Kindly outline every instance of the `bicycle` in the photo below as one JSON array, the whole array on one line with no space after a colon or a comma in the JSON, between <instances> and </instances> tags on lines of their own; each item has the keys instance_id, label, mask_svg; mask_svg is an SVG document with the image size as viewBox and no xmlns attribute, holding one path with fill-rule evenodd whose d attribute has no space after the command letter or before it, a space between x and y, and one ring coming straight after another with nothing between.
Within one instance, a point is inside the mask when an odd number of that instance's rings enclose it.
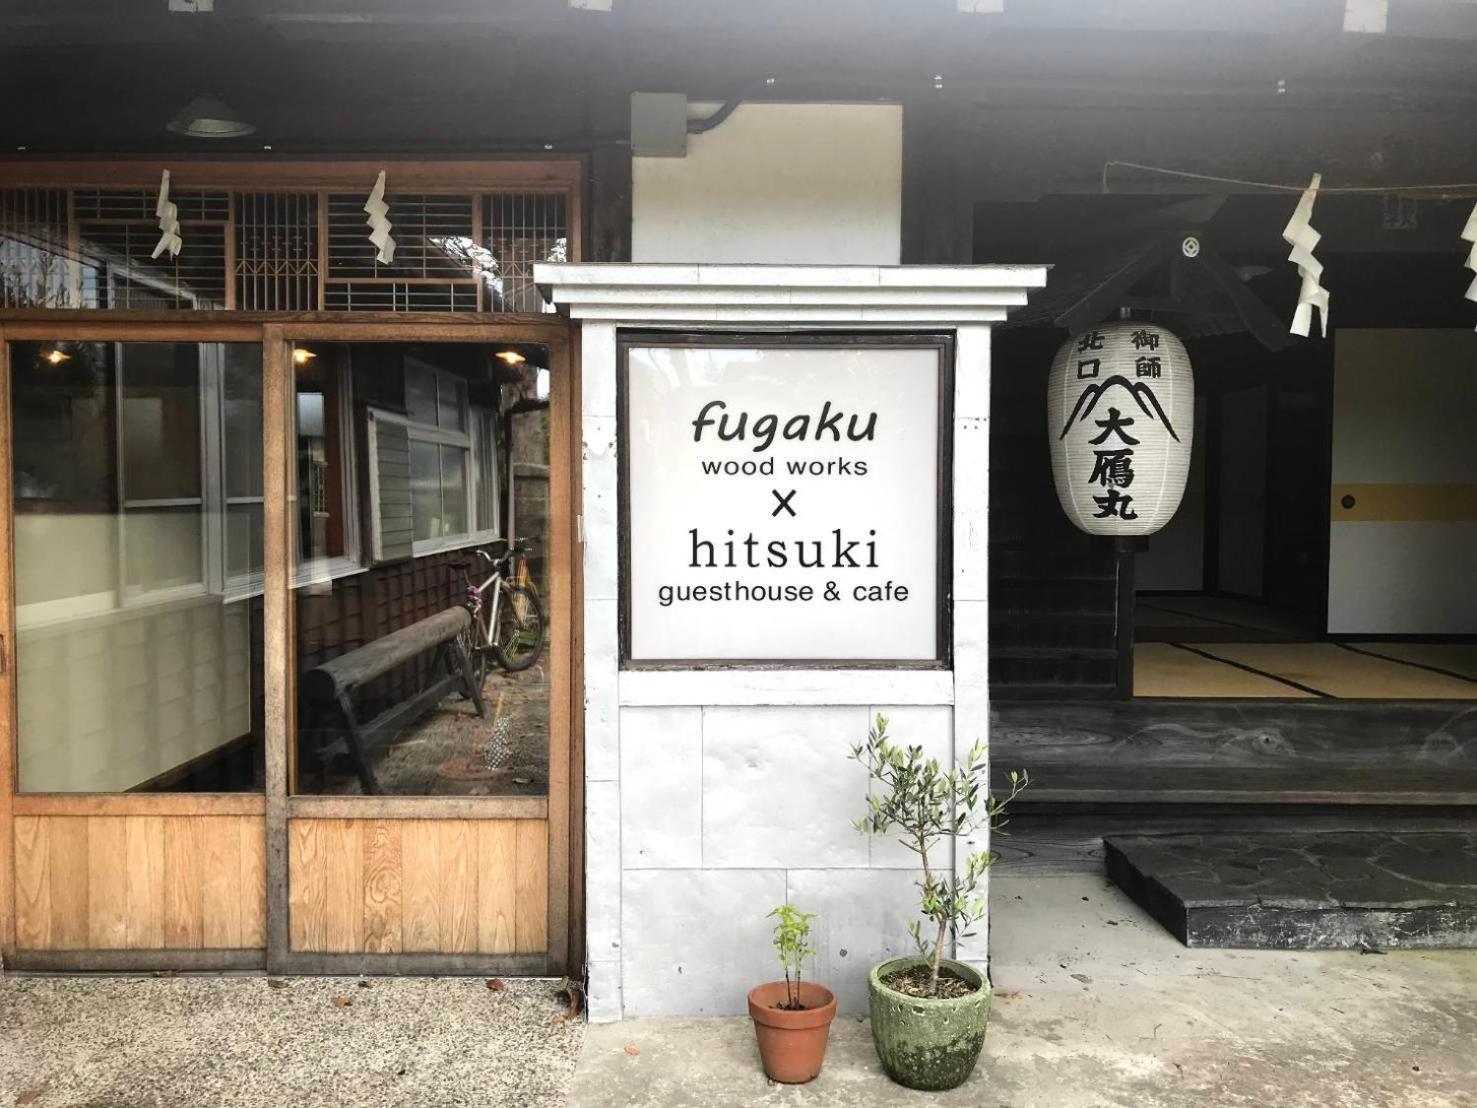
<instances>
[{"instance_id":1,"label":"bicycle","mask_svg":"<svg viewBox=\"0 0 1477 1108\"><path fill-rule=\"evenodd\" d=\"M529 550L527 542L513 544L496 560L484 550L476 550L475 555L488 563L492 573L480 584L474 584L468 572L474 562L457 563L467 582L465 604L472 616L471 624L457 637L472 666L474 682L479 689L486 681L490 654L506 672L513 673L529 669L540 656L545 640L544 618L537 593L531 586L518 580L517 565Z\"/></svg>"}]
</instances>

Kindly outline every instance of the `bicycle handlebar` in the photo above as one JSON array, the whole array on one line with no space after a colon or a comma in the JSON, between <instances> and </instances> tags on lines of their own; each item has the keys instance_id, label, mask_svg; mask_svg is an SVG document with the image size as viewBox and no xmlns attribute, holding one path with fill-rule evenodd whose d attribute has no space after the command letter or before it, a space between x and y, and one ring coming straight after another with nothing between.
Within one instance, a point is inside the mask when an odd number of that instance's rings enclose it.
<instances>
[{"instance_id":1,"label":"bicycle handlebar","mask_svg":"<svg viewBox=\"0 0 1477 1108\"><path fill-rule=\"evenodd\" d=\"M473 556L448 563L450 569L466 573L473 564L472 557L480 558L490 566L496 567L500 562L511 559L515 555L526 555L532 552L533 544L531 539L525 538L510 542L501 557L494 557L481 547L476 548L470 553Z\"/></svg>"}]
</instances>

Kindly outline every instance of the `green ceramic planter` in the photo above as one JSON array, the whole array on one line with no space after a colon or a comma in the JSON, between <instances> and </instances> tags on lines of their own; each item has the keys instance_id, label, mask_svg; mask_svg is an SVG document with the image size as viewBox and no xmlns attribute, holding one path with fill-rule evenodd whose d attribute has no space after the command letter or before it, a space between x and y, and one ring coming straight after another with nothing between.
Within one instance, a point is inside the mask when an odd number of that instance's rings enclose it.
<instances>
[{"instance_id":1,"label":"green ceramic planter","mask_svg":"<svg viewBox=\"0 0 1477 1108\"><path fill-rule=\"evenodd\" d=\"M927 961L919 956L893 959L872 968L869 977L871 1027L875 1047L885 1071L894 1081L909 1088L931 1091L952 1089L962 1084L971 1074L984 1044L991 1003L991 989L981 973L965 964L945 959L942 965L978 987L974 993L951 999L923 999L900 993L883 984L884 977Z\"/></svg>"}]
</instances>

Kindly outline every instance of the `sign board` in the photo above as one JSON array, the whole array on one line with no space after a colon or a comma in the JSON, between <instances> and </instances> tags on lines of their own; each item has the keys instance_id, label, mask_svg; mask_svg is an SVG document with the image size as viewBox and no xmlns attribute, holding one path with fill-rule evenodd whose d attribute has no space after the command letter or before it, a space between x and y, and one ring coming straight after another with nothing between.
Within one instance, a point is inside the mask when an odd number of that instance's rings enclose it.
<instances>
[{"instance_id":1,"label":"sign board","mask_svg":"<svg viewBox=\"0 0 1477 1108\"><path fill-rule=\"evenodd\" d=\"M948 488L941 487L951 391L951 345L937 336L754 336L732 338L625 337L622 342L624 647L627 663L941 663L945 660Z\"/></svg>"}]
</instances>

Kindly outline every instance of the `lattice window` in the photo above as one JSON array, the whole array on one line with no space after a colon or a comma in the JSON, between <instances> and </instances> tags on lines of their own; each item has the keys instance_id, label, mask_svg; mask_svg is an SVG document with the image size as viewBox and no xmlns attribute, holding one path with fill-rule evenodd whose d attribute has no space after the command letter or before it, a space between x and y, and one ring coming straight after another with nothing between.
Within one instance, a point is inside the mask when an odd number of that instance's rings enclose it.
<instances>
[{"instance_id":1,"label":"lattice window","mask_svg":"<svg viewBox=\"0 0 1477 1108\"><path fill-rule=\"evenodd\" d=\"M260 312L332 310L341 311L548 312L533 282L533 263L571 259L570 199L563 192L526 192L391 194L387 197L397 250L392 265L379 264L369 238L362 193L174 191L184 245L178 258L150 257L159 237L156 212L157 187L131 189L0 188L0 307L12 308L235 309Z\"/></svg>"},{"instance_id":2,"label":"lattice window","mask_svg":"<svg viewBox=\"0 0 1477 1108\"><path fill-rule=\"evenodd\" d=\"M0 308L56 308L76 306L72 277L73 269L68 260L68 195L64 189L0 189Z\"/></svg>"},{"instance_id":3,"label":"lattice window","mask_svg":"<svg viewBox=\"0 0 1477 1108\"><path fill-rule=\"evenodd\" d=\"M376 260L376 247L369 241L363 195L331 195L328 199L328 273L326 287L326 308L340 310L422 311L471 311L477 308L477 279L473 257L476 245L473 198L469 195L400 194L387 196L396 250L392 264L385 265Z\"/></svg>"},{"instance_id":4,"label":"lattice window","mask_svg":"<svg viewBox=\"0 0 1477 1108\"><path fill-rule=\"evenodd\" d=\"M233 275L236 308L253 311L310 311L319 308L319 288L318 193L238 193L232 196L235 254Z\"/></svg>"},{"instance_id":5,"label":"lattice window","mask_svg":"<svg viewBox=\"0 0 1477 1108\"><path fill-rule=\"evenodd\" d=\"M486 229L485 245L490 257L484 266L487 294L486 311L536 312L552 310L544 301L533 282L533 263L538 262L561 262L569 260L569 233L566 196L555 193L499 193L485 196L484 225Z\"/></svg>"},{"instance_id":6,"label":"lattice window","mask_svg":"<svg viewBox=\"0 0 1477 1108\"><path fill-rule=\"evenodd\" d=\"M183 246L179 256L150 257L160 236L155 211L157 193L153 190L87 190L73 193L73 215L80 258L80 298L82 307L133 309L217 309L226 306L225 248L230 199L225 193L171 192L171 200L177 205Z\"/></svg>"}]
</instances>

